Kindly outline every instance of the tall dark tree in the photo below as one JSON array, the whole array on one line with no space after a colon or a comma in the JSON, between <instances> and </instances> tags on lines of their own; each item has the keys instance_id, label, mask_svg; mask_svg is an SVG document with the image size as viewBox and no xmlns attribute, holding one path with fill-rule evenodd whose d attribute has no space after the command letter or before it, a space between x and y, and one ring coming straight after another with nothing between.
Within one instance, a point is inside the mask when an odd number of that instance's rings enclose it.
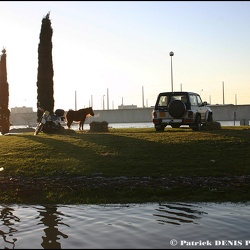
<instances>
[{"instance_id":1,"label":"tall dark tree","mask_svg":"<svg viewBox=\"0 0 250 250\"><path fill-rule=\"evenodd\" d=\"M8 109L9 101L9 86L7 80L7 76L6 57L6 50L4 49L2 50L2 54L0 57L0 131L3 135L4 134L9 132L10 124L10 110Z\"/></svg>"},{"instance_id":2,"label":"tall dark tree","mask_svg":"<svg viewBox=\"0 0 250 250\"><path fill-rule=\"evenodd\" d=\"M52 52L52 38L53 30L51 26L50 11L42 20L41 30L40 35L40 42L38 46L38 65L37 88L37 105L45 110L47 110L52 113L54 110L54 96L53 79L54 73L53 69ZM37 120L40 121L42 115L42 111L38 109L37 112Z\"/></svg>"}]
</instances>

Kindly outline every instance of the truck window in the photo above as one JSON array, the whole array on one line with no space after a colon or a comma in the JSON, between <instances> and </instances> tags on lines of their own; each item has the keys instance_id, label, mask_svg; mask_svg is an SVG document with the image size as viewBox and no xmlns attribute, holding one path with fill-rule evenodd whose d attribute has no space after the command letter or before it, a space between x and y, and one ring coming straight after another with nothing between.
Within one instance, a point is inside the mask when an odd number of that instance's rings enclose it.
<instances>
[{"instance_id":1,"label":"truck window","mask_svg":"<svg viewBox=\"0 0 250 250\"><path fill-rule=\"evenodd\" d=\"M158 106L167 106L168 101L168 97L166 96L160 96L159 103L158 101Z\"/></svg>"}]
</instances>

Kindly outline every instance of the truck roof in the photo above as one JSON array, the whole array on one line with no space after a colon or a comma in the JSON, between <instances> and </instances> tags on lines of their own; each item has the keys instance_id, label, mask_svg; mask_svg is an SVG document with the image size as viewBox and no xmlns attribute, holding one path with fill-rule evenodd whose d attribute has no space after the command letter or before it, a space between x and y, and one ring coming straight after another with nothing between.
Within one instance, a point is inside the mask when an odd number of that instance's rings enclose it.
<instances>
[{"instance_id":1,"label":"truck roof","mask_svg":"<svg viewBox=\"0 0 250 250\"><path fill-rule=\"evenodd\" d=\"M196 94L198 93L187 91L175 91L173 92L162 92L158 95L169 95L169 94L173 95L177 95L190 94Z\"/></svg>"}]
</instances>

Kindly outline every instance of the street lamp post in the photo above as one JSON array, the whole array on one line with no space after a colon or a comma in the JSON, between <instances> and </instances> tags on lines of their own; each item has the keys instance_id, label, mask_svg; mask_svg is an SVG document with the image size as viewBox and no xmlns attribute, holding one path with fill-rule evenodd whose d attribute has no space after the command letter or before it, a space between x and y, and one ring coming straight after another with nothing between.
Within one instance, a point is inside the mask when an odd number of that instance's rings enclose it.
<instances>
[{"instance_id":1,"label":"street lamp post","mask_svg":"<svg viewBox=\"0 0 250 250\"><path fill-rule=\"evenodd\" d=\"M171 87L173 93L173 76L172 63L172 56L174 56L174 52L171 51L169 54L171 58Z\"/></svg>"}]
</instances>

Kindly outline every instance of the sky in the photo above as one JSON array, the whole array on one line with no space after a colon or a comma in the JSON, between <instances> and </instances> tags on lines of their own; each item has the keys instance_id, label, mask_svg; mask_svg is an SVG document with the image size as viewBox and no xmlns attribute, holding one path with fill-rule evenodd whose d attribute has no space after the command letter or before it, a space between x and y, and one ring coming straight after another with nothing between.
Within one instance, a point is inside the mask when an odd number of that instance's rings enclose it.
<instances>
[{"instance_id":1,"label":"sky","mask_svg":"<svg viewBox=\"0 0 250 250\"><path fill-rule=\"evenodd\" d=\"M171 79L173 84L173 91L192 91L200 94L202 99L212 104L231 104L241 105L250 103L250 1L0 1L0 49L5 48L7 57L7 77L9 85L9 108L26 106L31 107L36 111L37 91L38 48L42 21L49 11L53 31L52 40L53 47L52 51L54 75L54 89L55 109L78 109L93 106L93 110L108 109L117 109L119 105L133 105L150 107L154 105L159 92L172 91ZM170 51L174 52L174 56L170 56ZM173 73L171 78L171 68Z\"/></svg>"}]
</instances>

